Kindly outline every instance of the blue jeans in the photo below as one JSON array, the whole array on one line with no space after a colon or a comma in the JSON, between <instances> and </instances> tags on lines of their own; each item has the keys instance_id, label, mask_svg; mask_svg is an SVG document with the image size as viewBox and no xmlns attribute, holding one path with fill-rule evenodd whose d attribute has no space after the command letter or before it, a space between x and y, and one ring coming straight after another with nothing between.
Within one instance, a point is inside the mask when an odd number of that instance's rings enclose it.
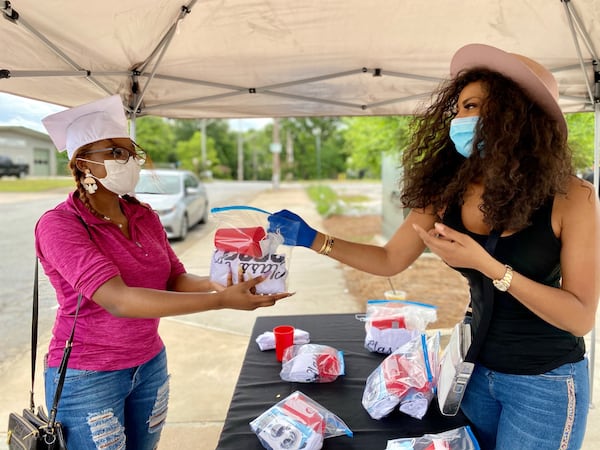
<instances>
[{"instance_id":1,"label":"blue jeans","mask_svg":"<svg viewBox=\"0 0 600 450\"><path fill-rule=\"evenodd\" d=\"M513 375L496 372L477 365L467 387L461 408L473 425L474 431L483 450L572 450L581 448L585 432L588 410L590 403L588 359L579 362L566 364L556 369L540 375Z\"/></svg>"},{"instance_id":2,"label":"blue jeans","mask_svg":"<svg viewBox=\"0 0 600 450\"><path fill-rule=\"evenodd\" d=\"M166 352L164 348L159 354L145 364L133 368L113 371L96 371L68 369L58 409L57 418L64 426L66 442L69 448L80 450L110 450L121 449L152 450L157 448L162 428L166 419L169 391L169 376L167 370ZM45 375L46 406L50 410L58 379L58 368L46 368Z\"/></svg>"}]
</instances>

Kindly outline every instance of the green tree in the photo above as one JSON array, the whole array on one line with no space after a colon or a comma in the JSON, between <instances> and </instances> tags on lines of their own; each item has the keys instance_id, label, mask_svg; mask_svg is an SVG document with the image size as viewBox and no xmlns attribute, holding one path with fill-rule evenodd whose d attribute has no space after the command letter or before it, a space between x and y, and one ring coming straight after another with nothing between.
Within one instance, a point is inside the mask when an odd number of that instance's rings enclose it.
<instances>
[{"instance_id":1,"label":"green tree","mask_svg":"<svg viewBox=\"0 0 600 450\"><path fill-rule=\"evenodd\" d=\"M206 159L208 164L206 168L202 167L201 148L201 131L195 131L189 140L177 142L176 148L176 152L180 167L194 172L200 176L202 171L208 168L219 166L219 162L215 148L213 138L207 138L206 145Z\"/></svg>"},{"instance_id":2,"label":"green tree","mask_svg":"<svg viewBox=\"0 0 600 450\"><path fill-rule=\"evenodd\" d=\"M201 131L202 127L202 119L172 119L172 124L174 135L176 142L187 141L191 139L195 132Z\"/></svg>"},{"instance_id":3,"label":"green tree","mask_svg":"<svg viewBox=\"0 0 600 450\"><path fill-rule=\"evenodd\" d=\"M569 136L568 140L569 144L573 150L573 164L577 170L582 171L593 168L594 156L594 114L589 111L584 113L571 113L566 115L566 119L568 124Z\"/></svg>"},{"instance_id":4,"label":"green tree","mask_svg":"<svg viewBox=\"0 0 600 450\"><path fill-rule=\"evenodd\" d=\"M227 121L221 120L210 121L207 125L207 137L213 139L217 157L218 165L211 167L214 176L218 178L235 178L237 175L237 134L229 129L229 125Z\"/></svg>"},{"instance_id":5,"label":"green tree","mask_svg":"<svg viewBox=\"0 0 600 450\"><path fill-rule=\"evenodd\" d=\"M201 138L202 121L198 119L165 119L153 117L138 118L137 141L147 151L157 166L167 164L182 167L193 170L203 170L200 166L202 161ZM209 119L206 124L206 131L207 161L214 176L218 178L231 178L237 174L237 134L229 129L228 121L221 119Z\"/></svg>"},{"instance_id":6,"label":"green tree","mask_svg":"<svg viewBox=\"0 0 600 450\"><path fill-rule=\"evenodd\" d=\"M344 133L344 148L348 156L347 164L348 170L356 174L363 174L369 177L376 178L381 177L381 157L383 152L399 154L407 143L408 137L408 127L411 117L407 116L376 116L372 117L350 117L344 119L345 128Z\"/></svg>"},{"instance_id":7,"label":"green tree","mask_svg":"<svg viewBox=\"0 0 600 450\"><path fill-rule=\"evenodd\" d=\"M270 145L272 142L272 125L259 130L250 130L243 133L242 142L244 153L244 179L249 180L269 180L272 178L273 158L270 149Z\"/></svg>"},{"instance_id":8,"label":"green tree","mask_svg":"<svg viewBox=\"0 0 600 450\"><path fill-rule=\"evenodd\" d=\"M173 128L167 119L156 117L149 116L136 119L136 141L148 154L153 162L159 166L166 163L171 164L176 163L178 160L175 148L175 143Z\"/></svg>"},{"instance_id":9,"label":"green tree","mask_svg":"<svg viewBox=\"0 0 600 450\"><path fill-rule=\"evenodd\" d=\"M282 164L284 172L291 173L294 179L336 178L341 173L345 172L345 161L347 156L343 147L344 136L340 132L340 128L343 124L340 118L318 117L307 117L305 118L297 118L281 119L281 142L285 147L285 138L287 131L291 133L293 141L294 162L292 168Z\"/></svg>"}]
</instances>

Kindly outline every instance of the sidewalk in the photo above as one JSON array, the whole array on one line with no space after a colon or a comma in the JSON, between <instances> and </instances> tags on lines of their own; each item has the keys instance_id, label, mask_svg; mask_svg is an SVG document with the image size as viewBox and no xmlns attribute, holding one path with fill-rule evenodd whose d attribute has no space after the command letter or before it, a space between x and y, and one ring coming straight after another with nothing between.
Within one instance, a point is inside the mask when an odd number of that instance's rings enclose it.
<instances>
[{"instance_id":1,"label":"sidewalk","mask_svg":"<svg viewBox=\"0 0 600 450\"><path fill-rule=\"evenodd\" d=\"M275 307L248 312L225 310L200 313L161 320L161 334L167 347L171 377L171 390L168 420L161 441L160 449L214 450L216 446L240 369L255 318L262 315L283 315L329 313L354 313L360 311L366 300L353 298L347 291L341 264L303 248L295 248L292 254L289 290L297 292L295 296L280 302ZM9 412L18 410L28 404L29 379L29 354L25 353L9 367L3 363L4 371L0 373L1 398L0 415L4 423L0 429L0 450L6 449L6 425ZM303 190L283 186L277 191L266 191L255 198L250 205L273 211L286 207L296 212L317 228L322 229L320 217ZM212 235L208 235L180 256L190 273L208 274L212 248ZM599 410L600 371L596 363L594 390L594 408L590 410L584 450L597 449L600 442L600 416ZM38 404L43 400L43 388L40 375L37 376L36 397ZM44 354L48 336L40 336L40 355ZM41 363L38 357L38 374L41 374Z\"/></svg>"},{"instance_id":2,"label":"sidewalk","mask_svg":"<svg viewBox=\"0 0 600 450\"><path fill-rule=\"evenodd\" d=\"M289 280L289 290L297 294L282 301L273 307L250 312L228 310L214 311L161 320L161 334L168 348L171 377L171 393L168 422L161 439L161 449L179 449L214 450L224 421L256 316L355 312L359 311L361 300L352 298L346 290L342 267L335 261L303 248L294 248L291 257L291 270ZM274 211L285 208L295 211L317 228L321 228L321 218L303 190L282 188L277 191L266 191L255 198L251 205L262 209ZM189 272L201 274L209 272L210 257L213 248L211 235L180 256Z\"/></svg>"}]
</instances>

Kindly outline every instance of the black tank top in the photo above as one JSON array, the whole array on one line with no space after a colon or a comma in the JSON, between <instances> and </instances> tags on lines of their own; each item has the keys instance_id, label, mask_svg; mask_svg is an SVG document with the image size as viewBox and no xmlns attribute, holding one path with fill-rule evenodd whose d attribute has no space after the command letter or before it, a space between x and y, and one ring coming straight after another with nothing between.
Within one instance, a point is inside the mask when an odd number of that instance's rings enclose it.
<instances>
[{"instance_id":1,"label":"black tank top","mask_svg":"<svg viewBox=\"0 0 600 450\"><path fill-rule=\"evenodd\" d=\"M548 323L533 313L508 293L494 289L493 313L489 328L478 357L477 362L490 369L501 372L515 374L542 374L566 363L580 361L585 355L585 345L583 337L577 337ZM552 199L532 215L532 225L509 236L499 238L494 255L501 262L509 265L517 272L535 281L554 287L559 287L561 275L560 261L561 241L554 235L551 224ZM479 272L471 269L455 268L468 279L473 310L473 328L475 332L479 322L482 304L482 285L484 276ZM470 232L464 226L461 216L461 209L457 204L446 209L442 223L470 236L483 246L488 236Z\"/></svg>"}]
</instances>

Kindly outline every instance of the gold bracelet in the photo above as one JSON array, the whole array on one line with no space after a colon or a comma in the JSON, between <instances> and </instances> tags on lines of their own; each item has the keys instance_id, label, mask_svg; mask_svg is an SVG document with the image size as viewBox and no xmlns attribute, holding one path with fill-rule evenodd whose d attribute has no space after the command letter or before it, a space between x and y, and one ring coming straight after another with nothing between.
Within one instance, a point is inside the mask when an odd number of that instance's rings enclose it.
<instances>
[{"instance_id":1,"label":"gold bracelet","mask_svg":"<svg viewBox=\"0 0 600 450\"><path fill-rule=\"evenodd\" d=\"M505 264L505 272L504 276L500 279L496 279L492 280L493 284L495 288L502 292L506 292L510 287L512 281L513 275L513 270L511 266Z\"/></svg>"},{"instance_id":2,"label":"gold bracelet","mask_svg":"<svg viewBox=\"0 0 600 450\"><path fill-rule=\"evenodd\" d=\"M321 253L326 256L328 256L330 253L333 247L334 243L334 239L333 237L328 235L327 238L328 238L324 249Z\"/></svg>"},{"instance_id":3,"label":"gold bracelet","mask_svg":"<svg viewBox=\"0 0 600 450\"><path fill-rule=\"evenodd\" d=\"M320 254L324 254L331 236L327 235L324 235L324 241L322 246L319 250L318 253Z\"/></svg>"}]
</instances>

